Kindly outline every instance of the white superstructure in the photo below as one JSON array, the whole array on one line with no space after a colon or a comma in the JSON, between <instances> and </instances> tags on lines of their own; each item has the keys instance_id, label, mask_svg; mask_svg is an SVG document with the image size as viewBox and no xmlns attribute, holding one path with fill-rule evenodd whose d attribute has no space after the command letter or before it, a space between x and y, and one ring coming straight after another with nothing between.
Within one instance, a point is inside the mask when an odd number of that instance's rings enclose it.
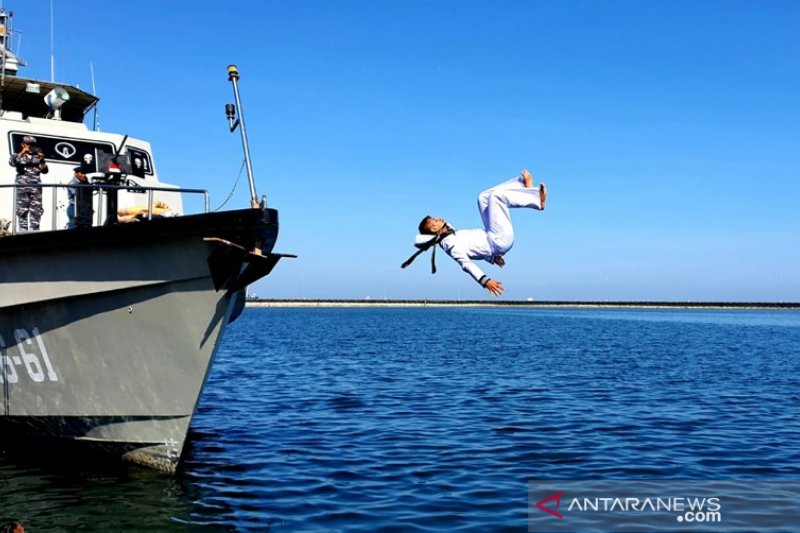
<instances>
[{"instance_id":1,"label":"white superstructure","mask_svg":"<svg viewBox=\"0 0 800 533\"><path fill-rule=\"evenodd\" d=\"M155 202L168 206L169 217L183 214L183 205L180 193L166 190L148 190L154 187L163 189L176 188L159 181L150 143L119 134L91 130L84 122L85 117L97 104L98 98L75 87L46 81L23 78L17 75L18 69L25 64L11 51L13 32L10 15L0 9L0 124L0 219L14 221L16 169L8 164L10 156L20 150L22 138L27 135L35 136L39 148L43 150L49 169L48 173L42 175L44 213L41 220L41 231L66 229L68 220L66 208L68 204L66 185L72 180L74 167L83 166L92 169L91 181L98 186L93 192L94 210L94 225L102 225L108 218L106 196L113 188L100 186L109 182L104 178L110 162L117 156L114 162L122 173L116 184L130 186L118 190L118 209L152 206Z\"/></svg>"}]
</instances>

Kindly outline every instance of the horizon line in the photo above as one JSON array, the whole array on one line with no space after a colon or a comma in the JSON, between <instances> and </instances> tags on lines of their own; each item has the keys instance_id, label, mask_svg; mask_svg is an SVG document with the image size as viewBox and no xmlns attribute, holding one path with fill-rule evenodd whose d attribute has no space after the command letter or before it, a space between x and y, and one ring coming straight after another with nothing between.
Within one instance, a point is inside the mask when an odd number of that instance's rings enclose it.
<instances>
[{"instance_id":1,"label":"horizon line","mask_svg":"<svg viewBox=\"0 0 800 533\"><path fill-rule=\"evenodd\" d=\"M800 309L800 302L753 302L735 301L731 302L719 301L665 301L649 300L635 301L593 300L584 301L574 300L508 300L502 301L480 300L418 299L362 299L330 298L312 299L302 298L247 298L246 305L255 307L262 306L290 306L345 307L349 306L400 307L499 307L504 306L527 307L567 307L618 308L671 308L724 309L776 309L787 310Z\"/></svg>"}]
</instances>

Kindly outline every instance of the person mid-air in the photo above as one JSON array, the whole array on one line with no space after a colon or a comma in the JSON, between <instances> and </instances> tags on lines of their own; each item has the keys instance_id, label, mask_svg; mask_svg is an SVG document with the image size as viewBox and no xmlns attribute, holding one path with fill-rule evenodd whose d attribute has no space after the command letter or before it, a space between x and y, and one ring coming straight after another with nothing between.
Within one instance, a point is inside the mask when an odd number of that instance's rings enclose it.
<instances>
[{"instance_id":1,"label":"person mid-air","mask_svg":"<svg viewBox=\"0 0 800 533\"><path fill-rule=\"evenodd\" d=\"M456 230L443 219L427 216L419 223L419 235L415 244L419 250L403 264L401 268L406 268L420 254L437 244L483 287L496 296L503 294L503 284L498 280L490 278L476 265L475 260L483 260L501 267L505 265L504 255L513 247L514 234L510 216L510 209L517 208L545 209L547 190L543 182L534 188L533 178L528 170L523 170L518 177L500 184L481 192L478 198L478 205L484 229ZM437 271L434 263L433 272Z\"/></svg>"}]
</instances>

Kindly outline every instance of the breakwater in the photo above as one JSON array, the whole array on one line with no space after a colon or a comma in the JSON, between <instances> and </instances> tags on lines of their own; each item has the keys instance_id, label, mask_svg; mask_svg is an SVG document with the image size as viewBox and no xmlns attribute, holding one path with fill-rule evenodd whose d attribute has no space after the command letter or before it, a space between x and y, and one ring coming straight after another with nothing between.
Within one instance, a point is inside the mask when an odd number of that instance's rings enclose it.
<instances>
[{"instance_id":1,"label":"breakwater","mask_svg":"<svg viewBox=\"0 0 800 533\"><path fill-rule=\"evenodd\" d=\"M251 307L509 307L544 308L616 308L649 309L749 309L800 310L800 302L693 302L659 301L548 301L522 300L497 301L487 300L452 300L354 299L248 299L247 305Z\"/></svg>"}]
</instances>

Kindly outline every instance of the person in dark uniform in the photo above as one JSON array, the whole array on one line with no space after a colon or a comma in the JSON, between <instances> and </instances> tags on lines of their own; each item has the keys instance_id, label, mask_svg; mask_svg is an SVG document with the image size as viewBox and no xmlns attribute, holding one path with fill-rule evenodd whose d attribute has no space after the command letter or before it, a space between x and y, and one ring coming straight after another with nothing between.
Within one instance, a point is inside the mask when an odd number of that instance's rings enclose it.
<instances>
[{"instance_id":1,"label":"person in dark uniform","mask_svg":"<svg viewBox=\"0 0 800 533\"><path fill-rule=\"evenodd\" d=\"M16 167L17 173L15 184L24 186L17 187L16 202L16 213L19 229L23 231L30 229L35 231L39 230L41 216L44 211L42 203L42 188L36 185L41 185L41 174L45 174L49 171L44 154L37 146L37 139L30 135L23 137L21 150L10 157L9 165Z\"/></svg>"},{"instance_id":2,"label":"person in dark uniform","mask_svg":"<svg viewBox=\"0 0 800 533\"><path fill-rule=\"evenodd\" d=\"M69 218L68 228L72 229L92 226L93 205L92 197L93 189L88 187L76 187L73 185L89 185L87 174L91 171L83 166L78 166L73 168L74 176L70 183L73 186L67 188L69 199L69 204L67 208L67 214Z\"/></svg>"}]
</instances>

